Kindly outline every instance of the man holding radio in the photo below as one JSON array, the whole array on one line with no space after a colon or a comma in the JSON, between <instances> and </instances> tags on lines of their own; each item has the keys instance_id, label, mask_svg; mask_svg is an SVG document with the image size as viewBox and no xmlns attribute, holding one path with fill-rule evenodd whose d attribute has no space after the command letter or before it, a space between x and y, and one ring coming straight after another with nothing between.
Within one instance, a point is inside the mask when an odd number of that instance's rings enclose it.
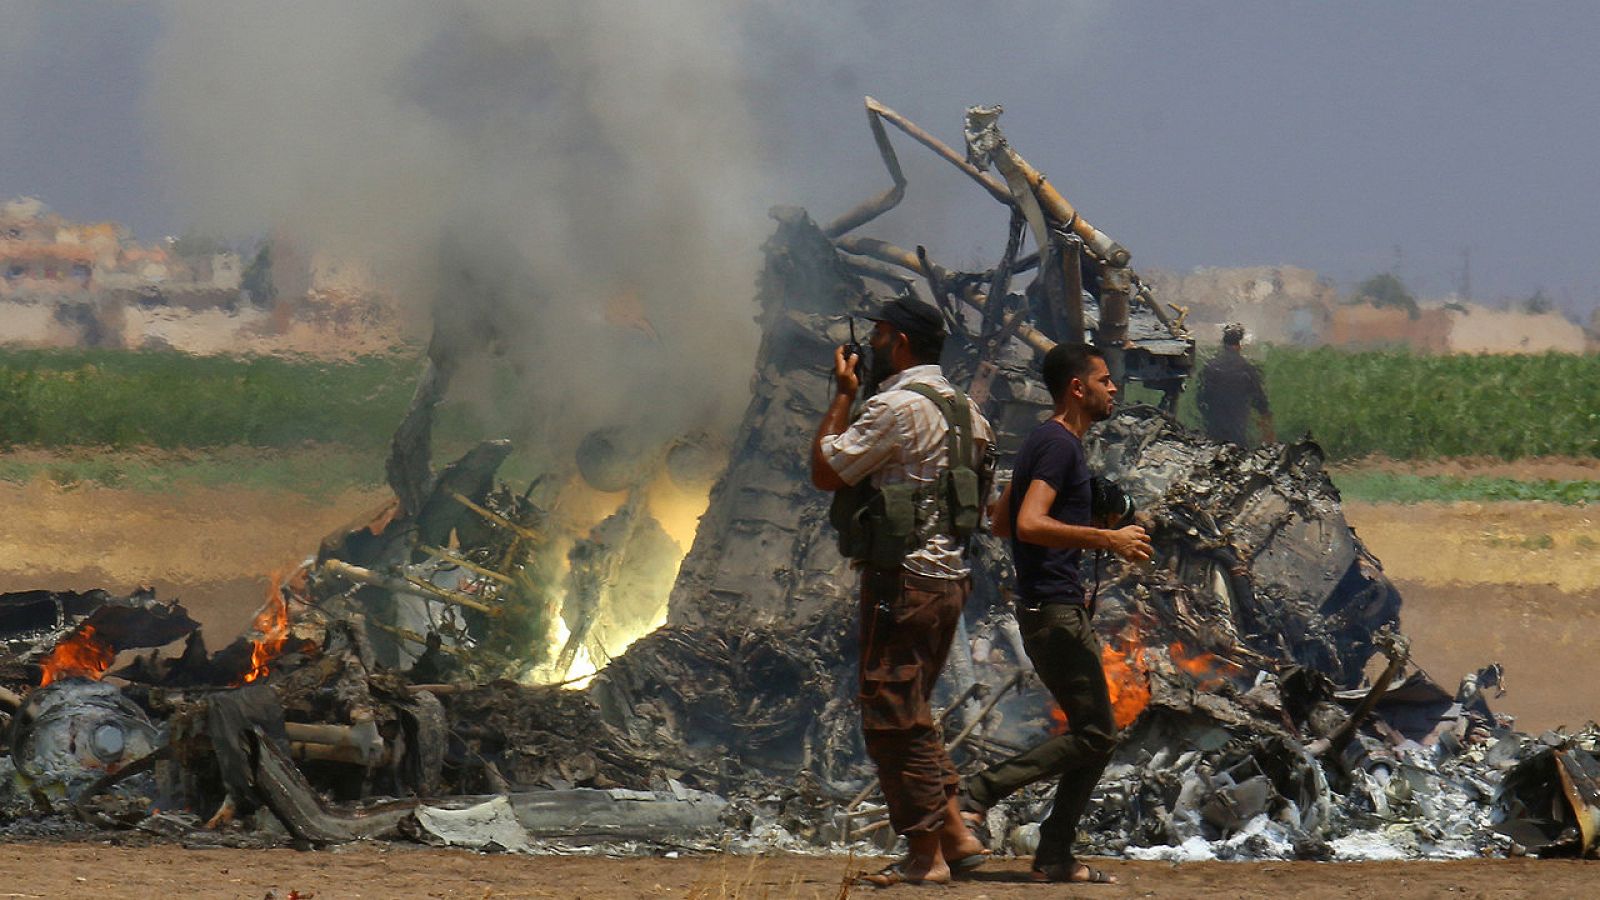
<instances>
[{"instance_id":1,"label":"man holding radio","mask_svg":"<svg viewBox=\"0 0 1600 900\"><path fill-rule=\"evenodd\" d=\"M929 703L970 589L970 570L965 557L966 539L979 522L985 486L979 473L993 431L974 404L943 376L939 364L945 336L944 320L936 309L912 297L898 297L873 314L869 372L879 390L850 418L860 384L858 356L839 346L833 357L834 395L811 444L811 475L816 488L836 492L831 518L840 531L841 551L860 571L860 704L866 749L876 766L893 828L909 841L908 857L865 880L880 886L948 882L952 873L982 864L988 854L964 824L955 796L959 778L947 755Z\"/></svg>"}]
</instances>

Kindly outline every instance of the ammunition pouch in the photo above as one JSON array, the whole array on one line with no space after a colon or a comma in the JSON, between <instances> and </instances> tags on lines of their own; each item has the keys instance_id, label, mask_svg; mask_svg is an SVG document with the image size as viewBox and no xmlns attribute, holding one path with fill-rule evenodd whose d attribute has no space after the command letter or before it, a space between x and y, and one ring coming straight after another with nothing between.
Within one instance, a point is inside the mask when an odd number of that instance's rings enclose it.
<instances>
[{"instance_id":1,"label":"ammunition pouch","mask_svg":"<svg viewBox=\"0 0 1600 900\"><path fill-rule=\"evenodd\" d=\"M836 491L828 516L837 533L841 556L890 571L903 565L904 557L935 534L950 534L963 546L981 521L980 479L973 456L970 406L959 390L953 402L925 385L915 384L905 387L933 401L946 419L950 465L931 484L901 483L875 488L868 481Z\"/></svg>"},{"instance_id":2,"label":"ammunition pouch","mask_svg":"<svg viewBox=\"0 0 1600 900\"><path fill-rule=\"evenodd\" d=\"M900 567L906 555L920 544L916 513L917 485L907 483L888 485L881 489L872 487L867 480L836 492L829 513L830 521L837 530L840 554L880 569L892 570Z\"/></svg>"},{"instance_id":3,"label":"ammunition pouch","mask_svg":"<svg viewBox=\"0 0 1600 900\"><path fill-rule=\"evenodd\" d=\"M948 470L941 475L942 489L950 515L951 534L959 541L965 542L977 528L981 518L981 498L978 472L970 467L961 467Z\"/></svg>"}]
</instances>

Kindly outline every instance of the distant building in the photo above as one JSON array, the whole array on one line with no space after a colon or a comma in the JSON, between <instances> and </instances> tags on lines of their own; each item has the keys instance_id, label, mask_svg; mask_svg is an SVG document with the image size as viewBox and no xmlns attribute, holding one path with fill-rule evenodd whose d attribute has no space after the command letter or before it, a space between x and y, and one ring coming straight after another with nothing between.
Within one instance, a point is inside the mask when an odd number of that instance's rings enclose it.
<instances>
[{"instance_id":1,"label":"distant building","mask_svg":"<svg viewBox=\"0 0 1600 900\"><path fill-rule=\"evenodd\" d=\"M1322 343L1331 311L1337 306L1338 296L1333 284L1310 270L1291 266L1267 266L1232 268L1200 268L1184 275L1155 271L1146 275L1159 301L1187 308L1187 321L1192 332L1203 342L1219 342L1221 325L1230 321L1244 324L1254 340L1278 344L1309 346Z\"/></svg>"},{"instance_id":2,"label":"distant building","mask_svg":"<svg viewBox=\"0 0 1600 900\"><path fill-rule=\"evenodd\" d=\"M1415 313L1404 309L1347 302L1329 281L1306 269L1283 266L1275 267L1204 268L1182 275L1152 271L1147 278L1160 301L1187 308L1186 324L1201 344L1219 343L1222 323L1243 322L1254 341L1293 346L1333 346L1355 349L1403 348L1422 353L1490 353L1591 352L1600 340L1600 311L1588 331L1557 313L1533 313L1499 310L1447 298L1421 302Z\"/></svg>"},{"instance_id":3,"label":"distant building","mask_svg":"<svg viewBox=\"0 0 1600 900\"><path fill-rule=\"evenodd\" d=\"M317 294L356 297L370 295L378 291L378 281L370 265L364 261L319 252L312 255L310 265L309 290Z\"/></svg>"},{"instance_id":4,"label":"distant building","mask_svg":"<svg viewBox=\"0 0 1600 900\"><path fill-rule=\"evenodd\" d=\"M1449 317L1448 353L1539 353L1544 352L1583 353L1588 350L1588 341L1583 327L1554 312L1538 313L1498 310L1467 304L1453 304L1443 309Z\"/></svg>"},{"instance_id":5,"label":"distant building","mask_svg":"<svg viewBox=\"0 0 1600 900\"><path fill-rule=\"evenodd\" d=\"M66 294L158 284L172 276L171 261L163 247L135 244L122 227L113 223L72 223L49 211L43 203L33 198L20 198L0 204L0 296L25 296Z\"/></svg>"},{"instance_id":6,"label":"distant building","mask_svg":"<svg viewBox=\"0 0 1600 900\"><path fill-rule=\"evenodd\" d=\"M91 287L95 271L93 255L88 250L75 246L12 240L0 242L0 273L4 276L0 293L81 291Z\"/></svg>"},{"instance_id":7,"label":"distant building","mask_svg":"<svg viewBox=\"0 0 1600 900\"><path fill-rule=\"evenodd\" d=\"M238 254L231 251L225 251L212 254L211 259L211 287L219 289L236 291L240 289L242 284L242 262Z\"/></svg>"},{"instance_id":8,"label":"distant building","mask_svg":"<svg viewBox=\"0 0 1600 900\"><path fill-rule=\"evenodd\" d=\"M74 223L61 218L36 199L22 198L0 203L0 342L42 346L78 346L175 349L193 353L287 352L334 356L357 352L376 352L402 341L399 321L370 264L300 247L291 239L276 233L264 258L271 263L256 274L269 290L247 300L243 287L246 267L238 255L201 236L140 243L116 223Z\"/></svg>"}]
</instances>

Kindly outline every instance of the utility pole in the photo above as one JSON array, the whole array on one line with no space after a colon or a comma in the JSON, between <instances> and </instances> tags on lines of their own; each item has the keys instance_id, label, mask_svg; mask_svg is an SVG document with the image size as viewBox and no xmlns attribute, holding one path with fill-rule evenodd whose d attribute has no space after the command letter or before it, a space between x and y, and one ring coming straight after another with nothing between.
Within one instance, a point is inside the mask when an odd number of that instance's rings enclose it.
<instances>
[{"instance_id":1,"label":"utility pole","mask_svg":"<svg viewBox=\"0 0 1600 900\"><path fill-rule=\"evenodd\" d=\"M1464 302L1470 302L1472 295L1471 289L1470 246L1464 246L1461 251L1462 259L1462 267L1458 290L1459 297Z\"/></svg>"}]
</instances>

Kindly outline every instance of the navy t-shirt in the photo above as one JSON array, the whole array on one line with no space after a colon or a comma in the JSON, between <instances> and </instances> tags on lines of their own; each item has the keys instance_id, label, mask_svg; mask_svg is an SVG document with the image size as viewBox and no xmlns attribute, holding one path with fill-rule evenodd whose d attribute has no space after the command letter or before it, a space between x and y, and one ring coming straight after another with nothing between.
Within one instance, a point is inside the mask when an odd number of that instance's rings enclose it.
<instances>
[{"instance_id":1,"label":"navy t-shirt","mask_svg":"<svg viewBox=\"0 0 1600 900\"><path fill-rule=\"evenodd\" d=\"M1025 440L1014 462L1009 513L1013 536L1016 531L1017 516L1029 486L1036 480L1045 482L1056 490L1056 496L1048 511L1050 517L1067 524L1089 526L1091 519L1090 475L1083 446L1079 438L1053 417L1035 428ZM1049 548L1024 542L1012 536L1012 547L1018 584L1019 599L1036 603L1085 603L1085 596L1079 570L1082 550Z\"/></svg>"}]
</instances>

